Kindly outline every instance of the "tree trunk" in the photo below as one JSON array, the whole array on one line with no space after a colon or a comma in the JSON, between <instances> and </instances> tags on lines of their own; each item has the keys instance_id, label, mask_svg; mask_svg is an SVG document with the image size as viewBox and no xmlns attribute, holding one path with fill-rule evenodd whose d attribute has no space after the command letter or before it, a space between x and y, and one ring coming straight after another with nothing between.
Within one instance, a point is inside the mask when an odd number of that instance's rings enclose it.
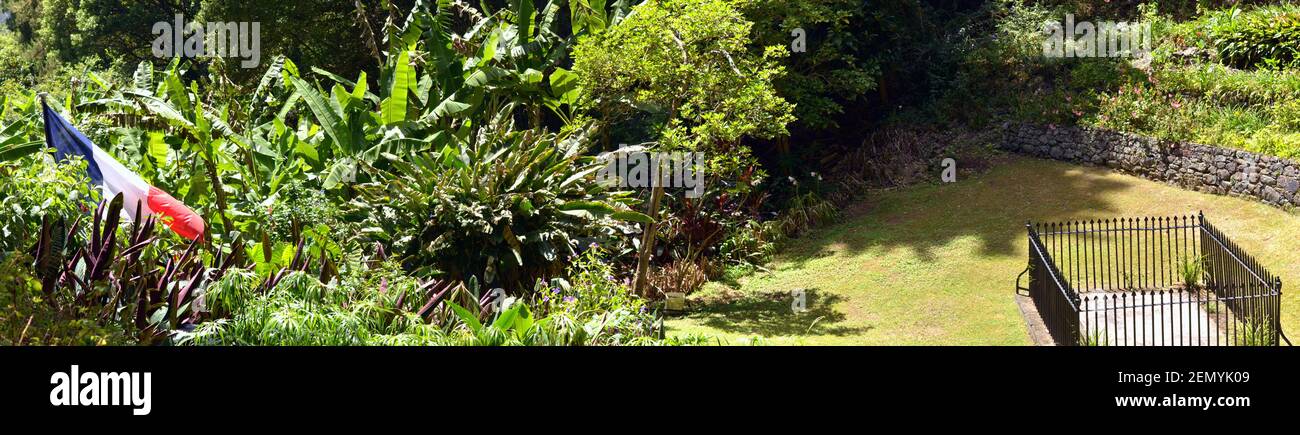
<instances>
[{"instance_id":1,"label":"tree trunk","mask_svg":"<svg viewBox=\"0 0 1300 435\"><path fill-rule=\"evenodd\" d=\"M211 182L216 196L219 214L223 224L223 231L228 232L232 230L233 226L226 214L227 206L224 189L217 174L215 165L212 161L212 157L210 151L205 153L207 158L204 159L207 174Z\"/></svg>"},{"instance_id":2,"label":"tree trunk","mask_svg":"<svg viewBox=\"0 0 1300 435\"><path fill-rule=\"evenodd\" d=\"M647 277L656 237L660 201L664 193L664 189L662 185L657 185L653 190L649 212L649 216L657 222L646 224L643 232L636 273L635 290L637 294L645 297L649 297L648 281Z\"/></svg>"}]
</instances>

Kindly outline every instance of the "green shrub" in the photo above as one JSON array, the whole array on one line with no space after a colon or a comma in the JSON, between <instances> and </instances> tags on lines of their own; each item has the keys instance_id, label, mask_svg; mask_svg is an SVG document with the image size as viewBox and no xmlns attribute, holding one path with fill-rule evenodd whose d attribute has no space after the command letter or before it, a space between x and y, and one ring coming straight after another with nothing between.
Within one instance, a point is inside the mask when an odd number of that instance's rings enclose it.
<instances>
[{"instance_id":1,"label":"green shrub","mask_svg":"<svg viewBox=\"0 0 1300 435\"><path fill-rule=\"evenodd\" d=\"M1080 346L1093 347L1104 346L1108 346L1108 338L1100 331L1094 331L1080 335Z\"/></svg>"},{"instance_id":2,"label":"green shrub","mask_svg":"<svg viewBox=\"0 0 1300 435\"><path fill-rule=\"evenodd\" d=\"M34 62L29 56L25 49L17 40L16 33L6 30L0 25L0 90L5 89L5 85L12 83L15 90L22 86L29 86L34 78L38 73L38 62ZM8 92L0 94L4 96Z\"/></svg>"},{"instance_id":3,"label":"green shrub","mask_svg":"<svg viewBox=\"0 0 1300 435\"><path fill-rule=\"evenodd\" d=\"M561 312L580 317L594 313L603 313L623 310L634 313L644 313L647 309L644 301L633 294L626 283L617 279L615 269L603 259L608 255L606 250L592 243L582 254L575 257L566 271L567 279L554 279L548 285L539 281L531 296L531 304L544 314Z\"/></svg>"},{"instance_id":4,"label":"green shrub","mask_svg":"<svg viewBox=\"0 0 1300 435\"><path fill-rule=\"evenodd\" d=\"M775 253L779 242L785 239L785 235L781 221L760 222L751 220L746 222L728 234L719 247L719 259L725 263L739 265L743 264L756 265L761 265L770 260Z\"/></svg>"},{"instance_id":5,"label":"green shrub","mask_svg":"<svg viewBox=\"0 0 1300 435\"><path fill-rule=\"evenodd\" d=\"M1300 100L1290 99L1278 102L1271 105L1267 106L1267 112L1274 124L1283 129L1290 131L1300 131Z\"/></svg>"},{"instance_id":6,"label":"green shrub","mask_svg":"<svg viewBox=\"0 0 1300 435\"><path fill-rule=\"evenodd\" d=\"M621 219L645 222L649 218L627 209L630 199L589 179L602 163L593 157L583 154L589 145L586 130L560 134L513 130L507 108L496 121L473 131L472 142L459 149L447 148L440 154L411 156L408 162L393 161L391 170L371 170L379 181L359 186L372 235L392 243L394 256L418 276L430 276L439 270L460 281L477 276L483 284L524 291L537 279L560 275L567 261L575 255L579 237L597 237L613 232Z\"/></svg>"},{"instance_id":7,"label":"green shrub","mask_svg":"<svg viewBox=\"0 0 1300 435\"><path fill-rule=\"evenodd\" d=\"M425 286L404 275L393 263L347 272L340 280L325 284L300 271L290 272L271 288L261 293L247 271L233 271L209 289L204 297L214 319L199 324L193 331L177 333L177 343L188 345L435 345L458 346L542 345L648 345L707 344L707 337L693 336L659 340L654 315L622 285L611 279L609 266L601 261L599 249L590 249L572 268L573 285L563 280L554 281L555 294L544 288L534 293L530 302L513 297L501 303L509 305L500 313L486 314L475 301L453 296L435 310L446 314L421 317L417 311L428 297ZM534 318L534 312L546 315Z\"/></svg>"},{"instance_id":8,"label":"green shrub","mask_svg":"<svg viewBox=\"0 0 1300 435\"><path fill-rule=\"evenodd\" d=\"M1197 287L1201 280L1204 269L1204 257L1183 259L1179 261L1177 269L1184 285L1188 289L1192 289Z\"/></svg>"},{"instance_id":9,"label":"green shrub","mask_svg":"<svg viewBox=\"0 0 1300 435\"><path fill-rule=\"evenodd\" d=\"M47 216L64 217L70 222L98 201L98 192L91 189L85 175L85 162L78 159L64 164L54 164L53 159L44 153L9 162L0 162L0 258L4 258L9 253L30 248L38 233L43 218Z\"/></svg>"},{"instance_id":10,"label":"green shrub","mask_svg":"<svg viewBox=\"0 0 1300 435\"><path fill-rule=\"evenodd\" d=\"M19 254L0 258L0 346L27 345L125 345L133 342L117 325L101 323L89 316L61 316L57 309L50 305L46 295L42 293L39 279L29 272L28 267L34 260L27 254Z\"/></svg>"},{"instance_id":11,"label":"green shrub","mask_svg":"<svg viewBox=\"0 0 1300 435\"><path fill-rule=\"evenodd\" d=\"M1215 63L1198 63L1184 66L1171 61L1170 63L1157 63L1153 73L1153 82L1158 83L1160 88L1168 92L1203 98L1227 105L1273 105L1300 99L1300 71L1292 70L1237 70Z\"/></svg>"},{"instance_id":12,"label":"green shrub","mask_svg":"<svg viewBox=\"0 0 1300 435\"><path fill-rule=\"evenodd\" d=\"M1223 62L1227 65L1237 68L1293 68L1300 59L1300 7L1288 4L1276 6L1261 7L1245 10L1235 8L1213 14L1207 19L1207 33Z\"/></svg>"},{"instance_id":13,"label":"green shrub","mask_svg":"<svg viewBox=\"0 0 1300 435\"><path fill-rule=\"evenodd\" d=\"M582 38L573 52L574 68L582 85L586 104L603 116L606 123L619 122L631 114L644 110L666 115L667 124L659 139L663 144L694 150L716 149L737 144L744 137L776 138L787 134L786 125L793 121L792 106L776 93L772 82L785 73L779 63L788 53L784 46L751 47L751 24L736 8L736 2L725 0L650 0L638 6L621 24L601 33Z\"/></svg>"},{"instance_id":14,"label":"green shrub","mask_svg":"<svg viewBox=\"0 0 1300 435\"><path fill-rule=\"evenodd\" d=\"M1288 131L1271 125L1254 130L1239 147L1249 151L1292 159L1300 157L1300 131Z\"/></svg>"},{"instance_id":15,"label":"green shrub","mask_svg":"<svg viewBox=\"0 0 1300 435\"><path fill-rule=\"evenodd\" d=\"M263 281L250 271L239 270L231 271L221 280L209 287L202 297L210 320L199 324L193 331L178 333L177 341L182 344L227 345L368 345L379 336L404 334L410 332L419 338L432 334L419 325L427 323L412 310L425 301L412 280L399 278L391 264L374 269L363 269L350 272L337 282L323 283L313 276L302 271L288 271L270 288L263 288Z\"/></svg>"},{"instance_id":16,"label":"green shrub","mask_svg":"<svg viewBox=\"0 0 1300 435\"><path fill-rule=\"evenodd\" d=\"M1238 322L1233 330L1233 335L1232 344L1240 346L1272 346L1277 345L1277 336L1273 331L1271 322L1267 319L1253 320Z\"/></svg>"},{"instance_id":17,"label":"green shrub","mask_svg":"<svg viewBox=\"0 0 1300 435\"><path fill-rule=\"evenodd\" d=\"M225 317L231 314L243 311L248 301L252 299L263 279L251 270L232 270L201 293L202 309L212 316L219 317Z\"/></svg>"},{"instance_id":18,"label":"green shrub","mask_svg":"<svg viewBox=\"0 0 1300 435\"><path fill-rule=\"evenodd\" d=\"M271 240L282 241L297 240L304 230L321 225L328 227L338 227L341 223L340 218L342 213L336 204L330 200L319 186L312 186L301 180L293 180L280 188L273 197L263 202L268 204L265 210L267 217L264 228L271 236Z\"/></svg>"}]
</instances>

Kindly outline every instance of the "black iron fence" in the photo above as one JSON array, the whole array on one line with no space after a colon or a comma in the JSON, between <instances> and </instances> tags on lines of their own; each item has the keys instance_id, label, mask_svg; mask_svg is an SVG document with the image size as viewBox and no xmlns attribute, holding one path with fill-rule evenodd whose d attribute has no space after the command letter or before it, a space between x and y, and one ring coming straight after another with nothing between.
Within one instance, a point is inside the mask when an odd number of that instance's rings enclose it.
<instances>
[{"instance_id":1,"label":"black iron fence","mask_svg":"<svg viewBox=\"0 0 1300 435\"><path fill-rule=\"evenodd\" d=\"M1271 274L1200 214L1192 216L1102 220L1027 224L1029 247L1028 284L1027 291L1051 336L1058 345L1277 345L1285 339L1280 324L1281 279Z\"/></svg>"}]
</instances>

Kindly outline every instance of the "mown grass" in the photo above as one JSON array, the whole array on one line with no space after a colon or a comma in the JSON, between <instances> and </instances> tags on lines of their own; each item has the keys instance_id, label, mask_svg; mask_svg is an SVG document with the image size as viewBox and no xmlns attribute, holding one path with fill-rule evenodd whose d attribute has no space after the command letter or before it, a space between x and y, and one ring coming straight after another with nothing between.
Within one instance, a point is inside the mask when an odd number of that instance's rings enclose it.
<instances>
[{"instance_id":1,"label":"mown grass","mask_svg":"<svg viewBox=\"0 0 1300 435\"><path fill-rule=\"evenodd\" d=\"M874 194L862 209L848 211L843 222L793 241L764 272L738 280L735 288L714 282L692 297L692 313L667 321L671 333L706 333L738 341L751 336L764 337L766 343L782 345L1028 345L1027 332L1013 297L1015 279L1027 264L1024 222L1188 214L1200 211L1284 280L1282 324L1291 337L1300 331L1300 304L1292 283L1300 283L1300 262L1295 261L1295 241L1300 239L1300 216L1245 199L1203 194L1100 169L1012 156L989 172L948 185L925 185ZM791 290L807 289L807 312L796 314L791 309Z\"/></svg>"}]
</instances>

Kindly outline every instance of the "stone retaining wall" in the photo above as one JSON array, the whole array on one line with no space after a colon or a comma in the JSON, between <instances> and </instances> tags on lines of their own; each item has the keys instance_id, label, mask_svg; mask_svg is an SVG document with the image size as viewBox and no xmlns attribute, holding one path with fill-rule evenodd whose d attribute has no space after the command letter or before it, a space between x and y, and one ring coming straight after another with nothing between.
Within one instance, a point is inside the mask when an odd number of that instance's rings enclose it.
<instances>
[{"instance_id":1,"label":"stone retaining wall","mask_svg":"<svg viewBox=\"0 0 1300 435\"><path fill-rule=\"evenodd\" d=\"M1003 126L1002 149L1044 158L1107 167L1153 180L1166 182L1196 191L1252 198L1277 206L1300 206L1300 162L1239 150L1189 143L1160 140L1136 135L1086 127L1058 127L1008 123Z\"/></svg>"}]
</instances>

